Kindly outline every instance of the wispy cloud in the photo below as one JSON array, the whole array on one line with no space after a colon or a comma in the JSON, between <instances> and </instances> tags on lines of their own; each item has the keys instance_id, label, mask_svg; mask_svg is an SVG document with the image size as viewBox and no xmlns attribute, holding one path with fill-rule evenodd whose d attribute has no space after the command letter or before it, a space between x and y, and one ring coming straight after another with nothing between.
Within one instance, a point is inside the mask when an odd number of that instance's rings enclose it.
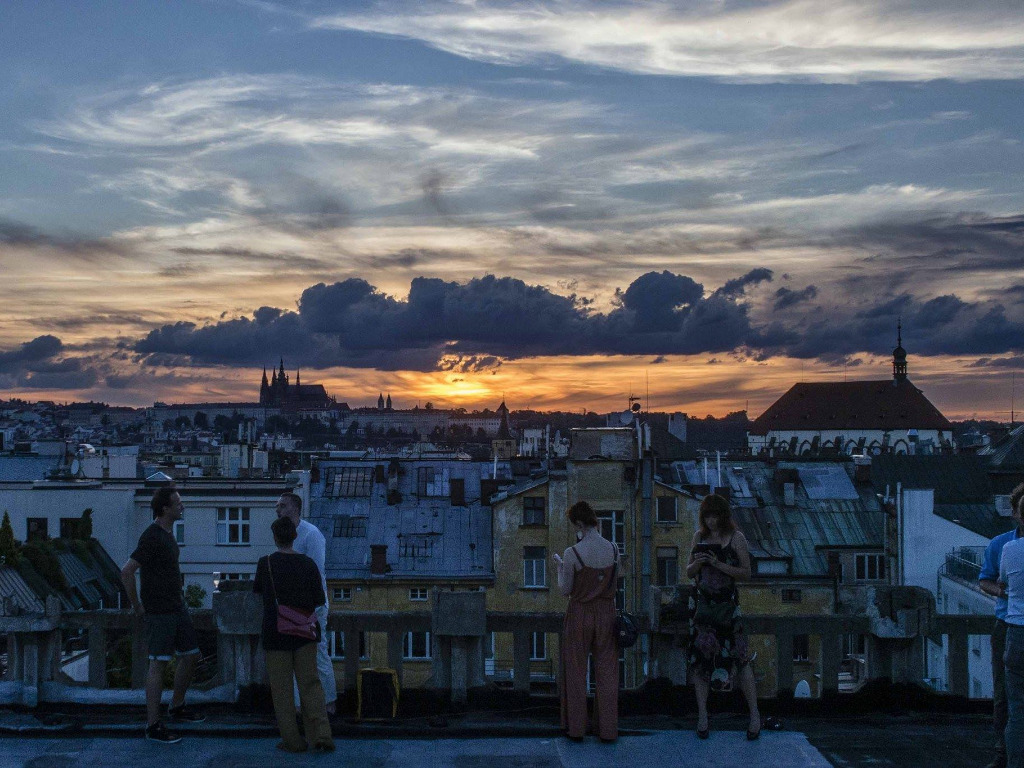
<instances>
[{"instance_id":1,"label":"wispy cloud","mask_svg":"<svg viewBox=\"0 0 1024 768\"><path fill-rule=\"evenodd\" d=\"M739 81L809 81L843 83L875 80L914 81L944 78L963 80L1021 77L1024 72L1024 9L1014 2L961 3L945 0L914 4L908 0L773 0L769 2L707 2L693 3L562 0L526 4L509 0L486 0L425 3L399 0L377 2L370 11L336 12L313 18L310 25L318 28L362 31L410 38L463 57L507 65L544 64L560 59L635 73L716 77Z\"/></svg>"}]
</instances>

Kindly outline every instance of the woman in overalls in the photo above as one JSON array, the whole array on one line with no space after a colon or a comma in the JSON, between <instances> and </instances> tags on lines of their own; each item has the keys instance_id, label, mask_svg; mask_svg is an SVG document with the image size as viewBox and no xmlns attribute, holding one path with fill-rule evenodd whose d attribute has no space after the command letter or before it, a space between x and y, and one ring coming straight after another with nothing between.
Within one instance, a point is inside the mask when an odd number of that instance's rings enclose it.
<instances>
[{"instance_id":1,"label":"woman in overalls","mask_svg":"<svg viewBox=\"0 0 1024 768\"><path fill-rule=\"evenodd\" d=\"M569 739L580 742L587 732L587 682L588 656L592 656L595 685L594 730L604 743L617 740L619 660L615 629L616 617L615 598L618 557L617 547L599 534L596 513L586 502L578 502L568 510L568 519L578 536L578 543L566 549L563 556L553 555L558 568L558 582L561 593L569 597L561 645L561 722Z\"/></svg>"}]
</instances>

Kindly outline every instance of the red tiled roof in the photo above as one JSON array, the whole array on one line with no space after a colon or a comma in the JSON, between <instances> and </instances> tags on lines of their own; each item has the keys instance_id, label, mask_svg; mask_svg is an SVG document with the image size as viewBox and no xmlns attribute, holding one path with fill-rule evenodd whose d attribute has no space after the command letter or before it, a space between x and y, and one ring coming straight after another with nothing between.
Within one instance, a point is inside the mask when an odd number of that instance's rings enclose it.
<instances>
[{"instance_id":1,"label":"red tiled roof","mask_svg":"<svg viewBox=\"0 0 1024 768\"><path fill-rule=\"evenodd\" d=\"M797 383L752 423L751 434L766 435L771 431L812 430L882 430L925 429L950 430L953 426L930 401L908 380L898 383L893 380L808 383Z\"/></svg>"}]
</instances>

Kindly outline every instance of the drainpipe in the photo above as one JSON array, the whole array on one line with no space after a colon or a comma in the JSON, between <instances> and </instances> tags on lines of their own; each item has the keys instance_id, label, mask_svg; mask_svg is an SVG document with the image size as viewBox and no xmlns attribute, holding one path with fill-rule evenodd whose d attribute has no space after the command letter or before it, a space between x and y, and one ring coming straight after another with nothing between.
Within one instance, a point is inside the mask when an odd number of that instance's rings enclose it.
<instances>
[{"instance_id":1,"label":"drainpipe","mask_svg":"<svg viewBox=\"0 0 1024 768\"><path fill-rule=\"evenodd\" d=\"M653 457L649 441L644 441L641 457L641 508L642 542L641 577L641 614L647 614L650 606L651 585L652 531ZM651 674L650 659L650 635L642 635L641 652L645 678Z\"/></svg>"}]
</instances>

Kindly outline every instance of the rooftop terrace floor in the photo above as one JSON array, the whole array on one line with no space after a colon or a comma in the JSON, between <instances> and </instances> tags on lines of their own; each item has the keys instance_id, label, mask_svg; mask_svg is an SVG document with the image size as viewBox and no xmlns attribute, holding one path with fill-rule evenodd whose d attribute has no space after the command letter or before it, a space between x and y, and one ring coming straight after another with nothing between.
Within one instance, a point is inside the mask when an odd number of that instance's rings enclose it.
<instances>
[{"instance_id":1,"label":"rooftop terrace floor","mask_svg":"<svg viewBox=\"0 0 1024 768\"><path fill-rule=\"evenodd\" d=\"M557 726L546 718L512 718L482 713L451 719L446 728L432 727L423 720L376 725L340 722L336 728L337 752L332 755L286 755L273 749L277 741L271 720L215 715L202 725L180 727L185 738L177 745L161 745L143 741L135 716L105 723L91 718L63 736L35 729L18 736L14 729L26 716L0 715L5 735L0 736L0 768L70 768L74 766L146 765L170 758L176 767L245 768L268 765L333 766L493 768L495 764L517 768L579 767L673 765L708 766L712 768L766 766L813 768L820 766L897 766L963 768L985 765L991 757L991 721L987 716L901 713L825 719L785 718L783 731L764 732L758 742L745 741L745 718L740 715L712 715L712 736L705 742L695 738L692 718L654 717L624 717L620 724L624 734L614 746L591 739L578 745L561 738Z\"/></svg>"}]
</instances>

